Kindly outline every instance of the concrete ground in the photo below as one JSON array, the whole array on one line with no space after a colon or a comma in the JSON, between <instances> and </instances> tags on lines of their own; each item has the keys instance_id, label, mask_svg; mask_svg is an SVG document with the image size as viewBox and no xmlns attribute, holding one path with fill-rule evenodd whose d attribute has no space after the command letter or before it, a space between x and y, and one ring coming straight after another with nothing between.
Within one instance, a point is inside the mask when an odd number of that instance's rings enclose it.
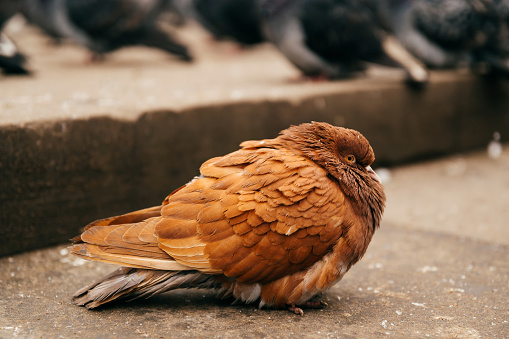
<instances>
[{"instance_id":1,"label":"concrete ground","mask_svg":"<svg viewBox=\"0 0 509 339\"><path fill-rule=\"evenodd\" d=\"M330 305L322 310L307 310L302 318L284 310L260 310L251 305L232 305L215 299L212 293L205 291L175 291L143 301L118 304L93 312L70 303L71 294L80 287L112 270L111 266L86 261L69 255L65 245L0 259L0 310L0 337L49 338L87 337L91 338L124 337L263 338L307 337L356 338L390 337L505 338L509 336L509 215L509 151L507 147L500 158L492 159L484 152L458 155L438 160L381 171L385 184L388 202L383 222L364 258L340 282L320 298Z\"/></svg>"}]
</instances>

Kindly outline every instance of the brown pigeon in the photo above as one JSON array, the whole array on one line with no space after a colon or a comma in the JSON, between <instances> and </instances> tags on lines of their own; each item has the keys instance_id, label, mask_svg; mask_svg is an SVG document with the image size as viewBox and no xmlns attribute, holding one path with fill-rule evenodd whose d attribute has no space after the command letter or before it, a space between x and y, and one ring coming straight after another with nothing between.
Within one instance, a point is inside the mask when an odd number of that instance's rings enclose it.
<instances>
[{"instance_id":1,"label":"brown pigeon","mask_svg":"<svg viewBox=\"0 0 509 339\"><path fill-rule=\"evenodd\" d=\"M179 288L214 288L223 297L232 297L239 301L248 303L259 301L260 307L286 307L298 314L303 314L301 307L317 306L310 299L334 284L363 256L381 220L386 197L379 178L370 166L374 160L374 153L367 139L357 131L316 122L289 127L274 139L243 142L240 150L206 161L200 168L201 174L169 195L160 206L92 222L75 241L70 252L84 258L124 266L109 275L75 293L74 300L78 305L94 308L117 299L137 299Z\"/></svg>"}]
</instances>

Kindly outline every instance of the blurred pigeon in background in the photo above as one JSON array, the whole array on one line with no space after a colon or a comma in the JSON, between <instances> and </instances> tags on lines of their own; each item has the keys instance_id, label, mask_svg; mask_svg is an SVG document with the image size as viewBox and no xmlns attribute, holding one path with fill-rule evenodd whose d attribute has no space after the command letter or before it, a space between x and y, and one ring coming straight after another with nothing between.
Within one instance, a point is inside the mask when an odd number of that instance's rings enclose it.
<instances>
[{"instance_id":1,"label":"blurred pigeon in background","mask_svg":"<svg viewBox=\"0 0 509 339\"><path fill-rule=\"evenodd\" d=\"M247 46L261 43L265 41L261 28L259 11L258 0L173 0L179 6L185 5L188 9L182 9L181 12L186 12L197 21L212 34L217 39L232 39L242 45Z\"/></svg>"},{"instance_id":2,"label":"blurred pigeon in background","mask_svg":"<svg viewBox=\"0 0 509 339\"><path fill-rule=\"evenodd\" d=\"M474 50L473 55L473 65L475 70L479 70L483 73L488 74L495 74L509 77L509 0L494 0L490 2L489 11L489 20L484 23L488 31L486 42L480 49Z\"/></svg>"},{"instance_id":3,"label":"blurred pigeon in background","mask_svg":"<svg viewBox=\"0 0 509 339\"><path fill-rule=\"evenodd\" d=\"M504 59L509 55L509 32L507 26L509 15L509 2L505 0L377 0L378 12L385 23L406 48L428 66L434 68L448 68L455 67L463 62L477 63L482 62L497 69L507 69Z\"/></svg>"},{"instance_id":4,"label":"blurred pigeon in background","mask_svg":"<svg viewBox=\"0 0 509 339\"><path fill-rule=\"evenodd\" d=\"M349 77L354 72L364 69L366 61L387 65L402 67L407 71L410 81L414 83L426 83L428 78L427 70L418 60L405 50L395 38L387 34L378 20L377 14L368 1L364 0L260 0L260 8L263 20L263 30L268 40L275 44L286 57L307 76L317 77L324 76L331 79Z\"/></svg>"},{"instance_id":5,"label":"blurred pigeon in background","mask_svg":"<svg viewBox=\"0 0 509 339\"><path fill-rule=\"evenodd\" d=\"M21 5L19 0L2 0L0 3L0 67L4 74L29 74L27 67L27 60L25 56L19 52L15 43L5 34L2 31L7 21L19 11Z\"/></svg>"},{"instance_id":6,"label":"blurred pigeon in background","mask_svg":"<svg viewBox=\"0 0 509 339\"><path fill-rule=\"evenodd\" d=\"M161 49L179 57L183 60L188 61L192 59L186 47L176 42L168 32L162 30L157 24L157 19L160 13L167 8L167 0L25 0L22 12L30 22L38 26L51 36L58 38L69 38L86 47L98 56L102 56L106 53L128 46L141 45Z\"/></svg>"}]
</instances>

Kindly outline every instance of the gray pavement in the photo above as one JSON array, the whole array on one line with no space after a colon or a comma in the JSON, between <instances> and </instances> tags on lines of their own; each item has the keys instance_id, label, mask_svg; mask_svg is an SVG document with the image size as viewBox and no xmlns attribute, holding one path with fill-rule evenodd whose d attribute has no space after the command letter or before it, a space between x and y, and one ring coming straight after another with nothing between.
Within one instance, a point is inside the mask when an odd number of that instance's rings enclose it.
<instances>
[{"instance_id":1,"label":"gray pavement","mask_svg":"<svg viewBox=\"0 0 509 339\"><path fill-rule=\"evenodd\" d=\"M320 298L330 305L323 310L307 310L303 318L282 310L259 310L251 305L232 305L215 299L212 293L205 291L176 291L144 301L117 304L97 311L90 311L70 304L70 296L76 289L112 270L111 266L83 261L68 254L65 245L0 259L0 337L49 338L167 337L218 338L282 338L297 337L314 338L433 337L456 338L509 338L509 208L509 144L501 157L492 160L485 151L459 155L397 168L383 174L388 200L387 209L382 224L365 256L340 282Z\"/></svg>"}]
</instances>

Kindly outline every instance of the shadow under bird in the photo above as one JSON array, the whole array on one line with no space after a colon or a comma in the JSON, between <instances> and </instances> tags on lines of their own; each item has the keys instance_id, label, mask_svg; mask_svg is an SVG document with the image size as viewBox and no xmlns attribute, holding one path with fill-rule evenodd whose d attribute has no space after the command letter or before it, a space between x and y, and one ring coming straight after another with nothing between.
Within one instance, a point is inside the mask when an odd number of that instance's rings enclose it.
<instances>
[{"instance_id":1,"label":"shadow under bird","mask_svg":"<svg viewBox=\"0 0 509 339\"><path fill-rule=\"evenodd\" d=\"M376 12L376 6L366 0L259 0L263 31L267 39L271 42L298 68L307 76L324 76L332 79L350 77L354 73L365 68L365 63L369 62L405 68L410 82L418 84L426 83L428 79L428 72L422 63L408 52L395 37L388 33L383 27Z\"/></svg>"},{"instance_id":2,"label":"shadow under bird","mask_svg":"<svg viewBox=\"0 0 509 339\"><path fill-rule=\"evenodd\" d=\"M500 72L508 74L509 40L509 1L505 0L381 0L376 3L382 19L407 49L427 66L433 68L453 68L462 63L471 63L474 67L476 63L483 63L493 72Z\"/></svg>"},{"instance_id":3,"label":"shadow under bird","mask_svg":"<svg viewBox=\"0 0 509 339\"><path fill-rule=\"evenodd\" d=\"M157 19L161 12L167 10L167 0L24 0L22 12L30 23L38 26L49 35L55 38L68 38L89 49L98 57L126 46L142 45L163 50L180 58L180 59L189 62L192 58L186 47L175 41L173 37L158 25Z\"/></svg>"},{"instance_id":4,"label":"shadow under bird","mask_svg":"<svg viewBox=\"0 0 509 339\"><path fill-rule=\"evenodd\" d=\"M213 288L222 297L234 297L236 301L250 303L258 301L260 306L287 308L298 314L304 314L301 308L320 305L308 300L337 282L365 253L375 231L379 227L385 203L385 195L379 178L370 166L374 159L374 153L368 141L357 131L315 122L289 127L274 139L242 142L240 150L206 161L200 168L201 175L170 194L161 205L119 216L96 221L88 225L71 248L72 253L83 258L124 266L109 275L75 293L73 302L91 309L118 299L130 300L150 297L156 294L179 288Z\"/></svg>"}]
</instances>

